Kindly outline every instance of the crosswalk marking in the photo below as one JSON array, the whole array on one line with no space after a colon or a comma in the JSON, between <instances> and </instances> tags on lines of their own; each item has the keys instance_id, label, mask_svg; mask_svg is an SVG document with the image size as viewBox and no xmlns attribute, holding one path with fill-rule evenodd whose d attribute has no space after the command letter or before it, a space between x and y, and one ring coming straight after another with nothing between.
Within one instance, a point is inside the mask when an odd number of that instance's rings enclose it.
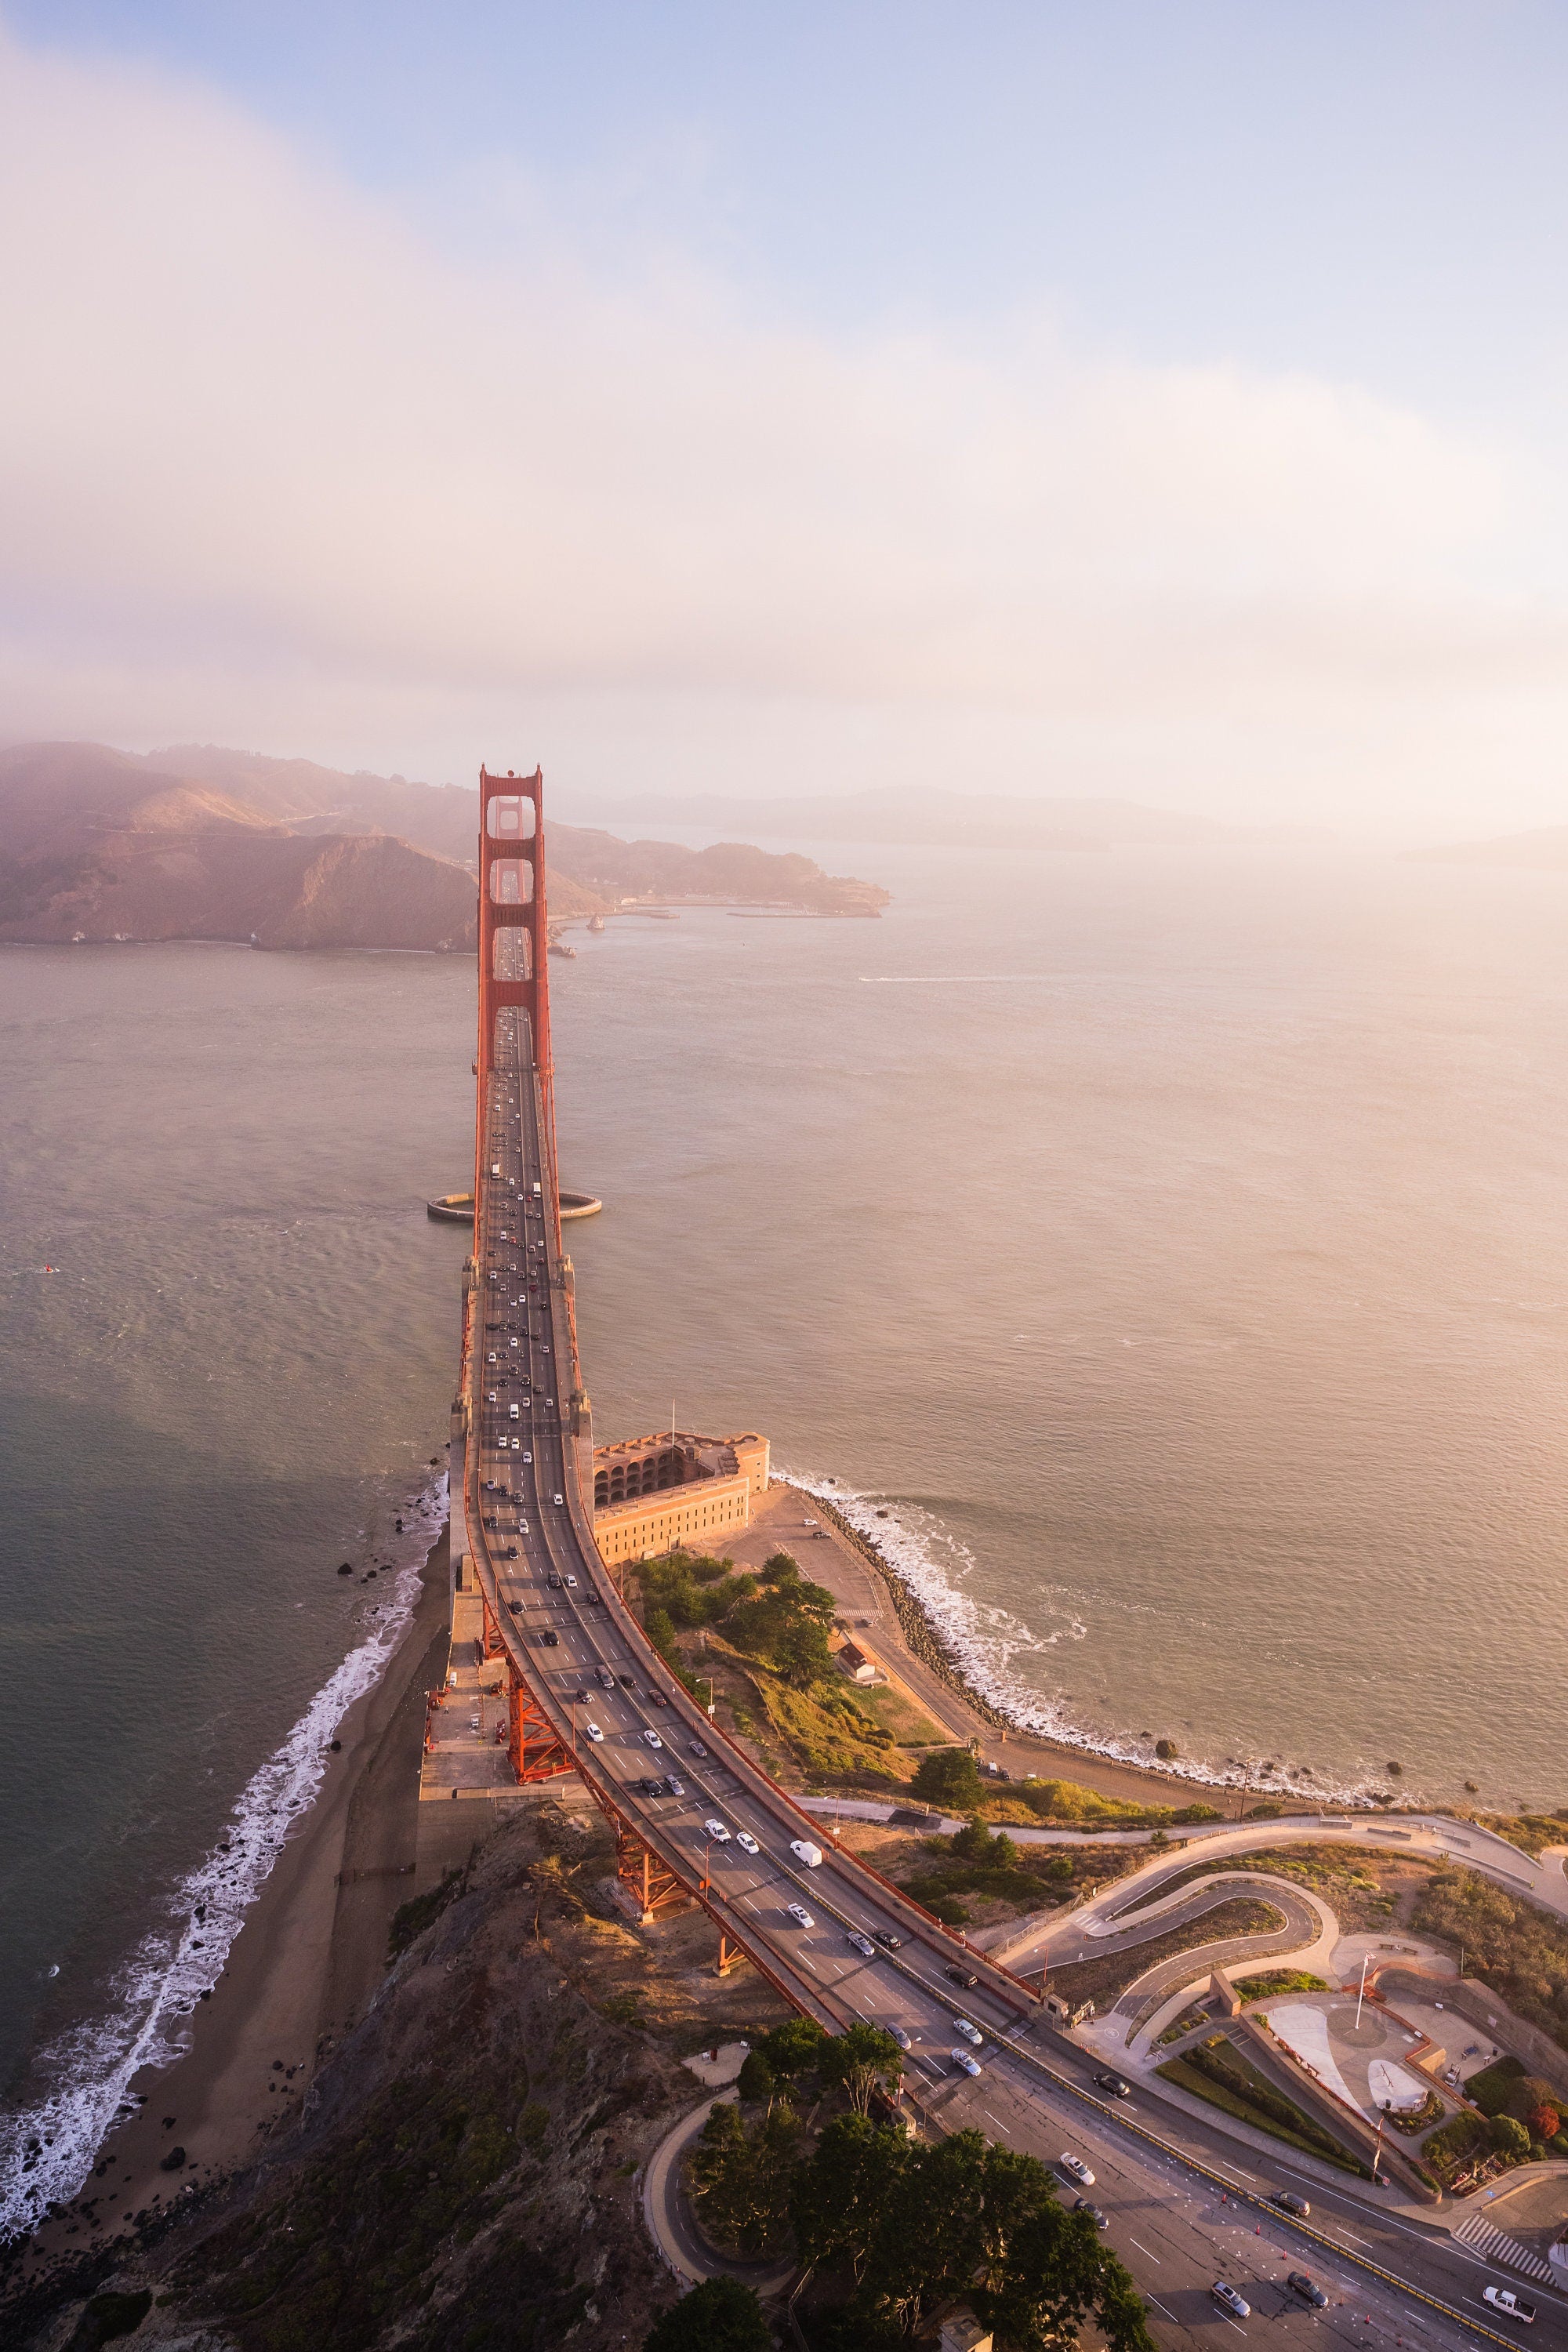
<instances>
[{"instance_id":1,"label":"crosswalk marking","mask_svg":"<svg viewBox=\"0 0 1568 2352\"><path fill-rule=\"evenodd\" d=\"M1539 2282L1549 2284L1554 2276L1547 2262L1525 2244L1496 2228L1479 2213L1470 2215L1453 2231L1453 2237L1499 2264L1505 2264Z\"/></svg>"}]
</instances>

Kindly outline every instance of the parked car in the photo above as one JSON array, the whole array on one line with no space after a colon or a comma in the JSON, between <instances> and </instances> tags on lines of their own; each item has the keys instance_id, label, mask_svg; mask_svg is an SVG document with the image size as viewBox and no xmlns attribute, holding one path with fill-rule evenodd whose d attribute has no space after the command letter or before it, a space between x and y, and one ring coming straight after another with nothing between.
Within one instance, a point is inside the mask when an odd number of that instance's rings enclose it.
<instances>
[{"instance_id":1,"label":"parked car","mask_svg":"<svg viewBox=\"0 0 1568 2352\"><path fill-rule=\"evenodd\" d=\"M1238 2291L1224 2280L1217 2280L1212 2285L1210 2291L1212 2297L1229 2314L1239 2320L1251 2316L1251 2307Z\"/></svg>"},{"instance_id":2,"label":"parked car","mask_svg":"<svg viewBox=\"0 0 1568 2352\"><path fill-rule=\"evenodd\" d=\"M1113 2072L1099 2072L1094 2076L1095 2083L1111 2096L1121 2098L1131 2096L1131 2085L1121 2077Z\"/></svg>"},{"instance_id":3,"label":"parked car","mask_svg":"<svg viewBox=\"0 0 1568 2352\"><path fill-rule=\"evenodd\" d=\"M1536 2307L1510 2289L1489 2285L1482 2289L1483 2300L1502 2315L1511 2318L1523 2325L1532 2325L1537 2317Z\"/></svg>"},{"instance_id":4,"label":"parked car","mask_svg":"<svg viewBox=\"0 0 1568 2352\"><path fill-rule=\"evenodd\" d=\"M1306 2273L1289 2272L1285 2282L1290 2290L1314 2308L1326 2308L1329 2300L1326 2294Z\"/></svg>"}]
</instances>

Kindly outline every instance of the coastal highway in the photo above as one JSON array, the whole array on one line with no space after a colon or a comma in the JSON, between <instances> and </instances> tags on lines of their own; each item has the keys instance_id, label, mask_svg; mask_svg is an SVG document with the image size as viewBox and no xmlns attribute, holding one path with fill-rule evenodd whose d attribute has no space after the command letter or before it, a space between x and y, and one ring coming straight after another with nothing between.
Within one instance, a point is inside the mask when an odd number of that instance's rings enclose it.
<instances>
[{"instance_id":1,"label":"coastal highway","mask_svg":"<svg viewBox=\"0 0 1568 2352\"><path fill-rule=\"evenodd\" d=\"M1026 1994L833 1842L721 1733L658 1662L600 1561L575 1474L568 1410L578 1376L553 1205L553 1150L523 1012L499 1014L497 1066L485 1074L480 1124L464 1490L468 1544L507 1652L599 1801L671 1871L791 2000L834 2030L862 2017L908 2039L908 2088L940 2130L973 2126L1054 2163L1068 2150L1088 2158L1111 2242L1149 2300L1155 2335L1171 2343L1226 2331L1334 2334L1359 2347L1508 2341L1482 2311L1480 2287L1510 2281L1435 2231L1369 2207L1369 2197L1300 2178L1141 2089L1132 2103L1109 2101L1092 2084L1093 2057L1052 2031ZM1314 2214L1303 2229L1226 2197L1286 2188L1311 2197ZM1542 2315L1532 2343L1568 2347L1568 2310L1550 2290L1527 2289ZM1288 2267L1317 2275L1331 2304L1314 2312L1279 2284ZM1247 2321L1226 2317L1207 2293L1223 2275L1254 2305ZM789 1851L795 1838L819 1844L824 1862L810 1869ZM953 2049L968 2050L981 2073L970 2080L953 2064ZM961 1991L945 1972L973 1970L980 1982ZM959 2016L975 2027L977 2045L958 2031Z\"/></svg>"}]
</instances>

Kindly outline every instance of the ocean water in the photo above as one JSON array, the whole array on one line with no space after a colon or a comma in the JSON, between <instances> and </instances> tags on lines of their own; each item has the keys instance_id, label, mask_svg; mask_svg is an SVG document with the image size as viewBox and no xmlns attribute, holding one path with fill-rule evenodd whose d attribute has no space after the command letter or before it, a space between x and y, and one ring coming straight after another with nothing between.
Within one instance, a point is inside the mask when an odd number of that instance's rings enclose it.
<instances>
[{"instance_id":1,"label":"ocean water","mask_svg":"<svg viewBox=\"0 0 1568 2352\"><path fill-rule=\"evenodd\" d=\"M1026 1720L1093 1748L1143 1758L1165 1736L1200 1776L1310 1770L1310 1788L1568 1802L1559 1734L1568 1540L1568 936L1563 880L1325 850L994 856L835 845L823 862L888 882L896 900L880 922L753 921L714 911L616 924L552 968L563 1180L602 1193L606 1213L571 1230L585 1371L602 1438L684 1424L766 1430L781 1467L835 1489L891 1548L987 1686ZM60 2192L139 2054L168 2049L314 1777L334 1714L379 1667L441 1506L434 1486L454 1373L462 1231L426 1221L424 1198L467 1182L471 1159L472 973L459 961L174 947L0 950L0 1456L6 1502L0 1586L0 2050L13 2100L0 2131L0 2215Z\"/></svg>"}]
</instances>

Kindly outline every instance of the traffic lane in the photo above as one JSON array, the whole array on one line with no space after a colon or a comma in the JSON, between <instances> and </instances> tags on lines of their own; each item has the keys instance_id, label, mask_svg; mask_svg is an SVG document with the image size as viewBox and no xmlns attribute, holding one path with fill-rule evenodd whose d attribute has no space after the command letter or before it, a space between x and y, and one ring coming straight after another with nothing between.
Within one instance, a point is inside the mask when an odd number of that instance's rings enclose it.
<instances>
[{"instance_id":1,"label":"traffic lane","mask_svg":"<svg viewBox=\"0 0 1568 2352\"><path fill-rule=\"evenodd\" d=\"M970 2085L942 2106L944 2126L969 2120L1048 2164L1068 2195L1086 2194L1110 2216L1109 2239L1161 2314L1191 2336L1224 2324L1238 2329L1311 2326L1360 2345L1374 2334L1453 2348L1470 2344L1459 2323L1426 2310L1384 2284L1340 2267L1283 2223L1261 2220L1249 2208L1226 2203L1223 2192L1194 2179L1177 2160L1116 2137L1092 2118L1047 2116L1027 2086L997 2071L990 2081ZM1227 2279L1253 2307L1245 2323L1222 2313L1208 2293L1215 2277ZM1331 2297L1331 2309L1318 2314L1283 2284L1290 2270L1311 2275ZM1088 2158L1097 2179L1091 2188L1079 2191L1058 2164L1062 2148Z\"/></svg>"},{"instance_id":2,"label":"traffic lane","mask_svg":"<svg viewBox=\"0 0 1568 2352\"><path fill-rule=\"evenodd\" d=\"M1491 2318L1478 2292L1489 2276L1497 2283L1510 2283L1510 2274L1475 2261L1443 2233L1427 2232L1392 2215L1376 2213L1303 2172L1280 2181L1277 2173L1293 2174L1291 2166L1247 2165L1245 2147L1216 2133L1202 2150L1178 2144L1172 2159L1179 2164L1184 2155L1211 2167L1237 2189L1268 2198L1282 2186L1308 2198L1313 2207L1310 2222L1299 2231L1286 2216L1268 2216L1264 2224L1295 2244L1299 2257L1294 2266L1310 2271L1324 2252L1309 2231L1330 2236L1344 2261L1369 2260L1389 2271L1413 2293L1432 2294L1486 2326ZM1056 2115L1063 2126L1109 2146L1121 2109L1100 2116L1067 2094L1057 2093ZM1539 2305L1545 2335L1536 2341L1568 2341L1568 2305L1546 2288L1530 2297ZM1032 2077L1043 2110L1052 2107L1053 2086ZM1414 2306L1405 2316L1408 2326L1429 2326L1431 2317ZM1121 2150L1139 2150L1147 2144L1117 2134ZM1353 2293L1364 2296L1373 2284L1361 2273ZM1140 2118L1149 2129L1161 2130L1161 2122L1146 2113ZM1339 2208L1348 2208L1355 2226L1352 2226Z\"/></svg>"},{"instance_id":3,"label":"traffic lane","mask_svg":"<svg viewBox=\"0 0 1568 2352\"><path fill-rule=\"evenodd\" d=\"M1359 2198L1354 2191L1304 2170L1283 2146L1278 2157L1267 2156L1182 2109L1167 2104L1142 2082L1131 2100L1117 2105L1182 2153L1220 2173L1238 2186L1268 2198L1283 2189L1308 2199L1312 2206L1311 2222L1342 2243L1348 2255L1366 2253L1394 2269L1416 2263L1423 2276L1439 2276L1449 2300L1460 2299L1479 2271L1501 2284L1510 2274L1459 2248L1445 2231L1426 2229ZM1040 2053L1045 2062L1097 2101L1104 2097L1093 2082L1087 2054L1069 2047ZM1026 2050L1029 2037L1016 2037Z\"/></svg>"}]
</instances>

